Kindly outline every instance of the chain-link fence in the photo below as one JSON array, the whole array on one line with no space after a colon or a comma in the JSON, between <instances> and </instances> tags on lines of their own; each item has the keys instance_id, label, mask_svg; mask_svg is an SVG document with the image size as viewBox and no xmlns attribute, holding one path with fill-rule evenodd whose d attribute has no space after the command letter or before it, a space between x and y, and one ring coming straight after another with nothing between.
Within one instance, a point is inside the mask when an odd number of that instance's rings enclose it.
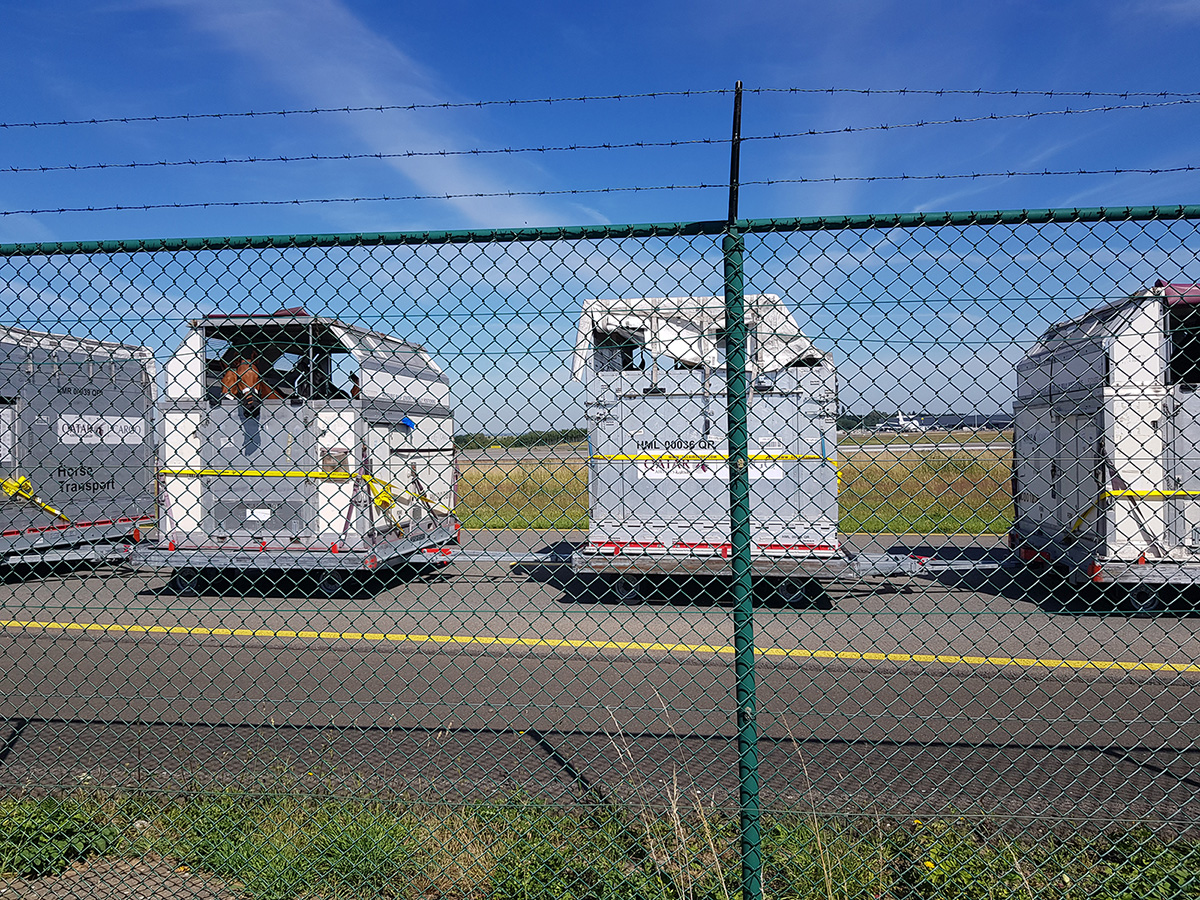
<instances>
[{"instance_id":1,"label":"chain-link fence","mask_svg":"<svg viewBox=\"0 0 1200 900\"><path fill-rule=\"evenodd\" d=\"M896 216L460 233L320 236L0 247L0 463L3 467L0 895L42 896L367 897L1182 897L1199 895L1196 576L1200 575L1197 207Z\"/></svg>"}]
</instances>

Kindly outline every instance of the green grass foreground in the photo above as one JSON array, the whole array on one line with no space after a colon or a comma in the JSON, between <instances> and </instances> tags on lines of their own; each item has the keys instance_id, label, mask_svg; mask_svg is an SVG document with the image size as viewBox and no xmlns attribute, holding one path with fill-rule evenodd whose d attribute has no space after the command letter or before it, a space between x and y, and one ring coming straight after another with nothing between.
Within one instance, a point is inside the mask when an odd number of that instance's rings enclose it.
<instances>
[{"instance_id":1,"label":"green grass foreground","mask_svg":"<svg viewBox=\"0 0 1200 900\"><path fill-rule=\"evenodd\" d=\"M206 873L243 897L264 900L303 898L554 898L560 900L647 900L651 898L732 900L740 896L736 818L710 809L556 808L523 798L469 805L439 805L214 791L184 797L94 796L0 801L0 888L23 894L17 877L60 873L74 860L95 855L125 858L162 855L195 872ZM768 814L763 817L764 886L767 899L850 898L865 900L1088 898L1092 900L1170 900L1200 896L1200 839L1159 839L1143 828L1060 838L1047 829L1016 838L965 820L933 821L822 817L796 812Z\"/></svg>"}]
</instances>

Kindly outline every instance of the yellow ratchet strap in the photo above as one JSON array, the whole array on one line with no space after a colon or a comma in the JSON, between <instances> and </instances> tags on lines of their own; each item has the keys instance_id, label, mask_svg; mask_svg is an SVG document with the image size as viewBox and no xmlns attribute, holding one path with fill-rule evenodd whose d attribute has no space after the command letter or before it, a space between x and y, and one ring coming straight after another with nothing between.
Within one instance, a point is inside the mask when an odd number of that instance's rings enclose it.
<instances>
[{"instance_id":1,"label":"yellow ratchet strap","mask_svg":"<svg viewBox=\"0 0 1200 900\"><path fill-rule=\"evenodd\" d=\"M8 496L24 498L45 511L69 523L70 518L62 512L48 505L33 493L32 485L26 477L21 476L15 479L3 479L0 483L0 487Z\"/></svg>"}]
</instances>

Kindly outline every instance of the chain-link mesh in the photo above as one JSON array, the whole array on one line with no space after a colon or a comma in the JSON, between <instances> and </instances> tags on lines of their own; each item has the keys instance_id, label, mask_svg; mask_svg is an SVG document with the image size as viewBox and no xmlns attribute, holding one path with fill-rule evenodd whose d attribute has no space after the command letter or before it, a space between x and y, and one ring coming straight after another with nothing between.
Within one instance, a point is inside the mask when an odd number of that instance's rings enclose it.
<instances>
[{"instance_id":1,"label":"chain-link mesh","mask_svg":"<svg viewBox=\"0 0 1200 900\"><path fill-rule=\"evenodd\" d=\"M1183 897L1199 895L1196 580L1200 573L1199 210L1141 210L740 222L744 328L726 317L731 245L718 225L5 247L0 262L0 452L3 661L0 665L0 896L725 898L760 890L768 897ZM738 554L751 573L756 702L737 702L731 573ZM746 486L744 511L748 549L731 526L731 481ZM744 380L726 377L737 339L748 362ZM743 862L761 859L761 883L744 880Z\"/></svg>"}]
</instances>

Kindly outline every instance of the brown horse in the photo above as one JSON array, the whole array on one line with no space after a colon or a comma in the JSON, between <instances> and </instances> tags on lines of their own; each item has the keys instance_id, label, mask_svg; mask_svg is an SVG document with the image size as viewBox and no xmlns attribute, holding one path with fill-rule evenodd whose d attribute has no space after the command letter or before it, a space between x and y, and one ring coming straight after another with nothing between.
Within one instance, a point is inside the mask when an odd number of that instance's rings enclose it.
<instances>
[{"instance_id":1,"label":"brown horse","mask_svg":"<svg viewBox=\"0 0 1200 900\"><path fill-rule=\"evenodd\" d=\"M271 388L261 377L253 360L242 357L236 360L221 377L222 395L230 395L238 398L252 396L273 400L283 399L283 396Z\"/></svg>"}]
</instances>

